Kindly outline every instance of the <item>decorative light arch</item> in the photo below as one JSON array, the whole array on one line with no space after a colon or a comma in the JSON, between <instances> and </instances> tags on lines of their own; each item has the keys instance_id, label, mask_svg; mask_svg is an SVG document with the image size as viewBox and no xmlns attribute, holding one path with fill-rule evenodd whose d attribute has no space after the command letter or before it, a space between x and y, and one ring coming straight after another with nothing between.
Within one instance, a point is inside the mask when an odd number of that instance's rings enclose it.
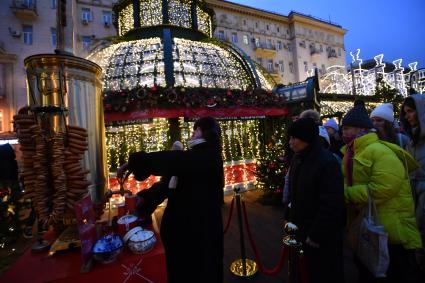
<instances>
[{"instance_id":1,"label":"decorative light arch","mask_svg":"<svg viewBox=\"0 0 425 283\"><path fill-rule=\"evenodd\" d=\"M364 68L363 60L360 57L360 48L354 52L350 52L352 59L348 72L343 66L332 66L327 68L327 72L320 78L320 85L323 93L345 94L371 96L375 95L375 90L377 79L381 76L389 86L398 90L401 95L405 97L409 94L410 87L414 88L416 92L423 92L425 89L425 69L416 70L417 62L410 63L408 73L402 66L402 59L398 59L392 62L394 69L389 72L385 72L386 65L383 60L385 54L380 54L374 57L375 65L371 68Z\"/></svg>"}]
</instances>

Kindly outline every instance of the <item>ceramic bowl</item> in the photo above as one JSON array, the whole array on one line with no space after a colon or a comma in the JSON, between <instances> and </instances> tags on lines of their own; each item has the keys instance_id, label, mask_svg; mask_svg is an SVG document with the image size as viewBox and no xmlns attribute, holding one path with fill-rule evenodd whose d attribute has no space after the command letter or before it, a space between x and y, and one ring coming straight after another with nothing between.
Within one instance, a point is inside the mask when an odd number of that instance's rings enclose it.
<instances>
[{"instance_id":1,"label":"ceramic bowl","mask_svg":"<svg viewBox=\"0 0 425 283\"><path fill-rule=\"evenodd\" d=\"M137 216L132 215L128 214L129 215L125 215L119 218L117 222L118 230L119 236L120 234L123 238L125 234L133 228L137 226L137 220L138 220Z\"/></svg>"},{"instance_id":2,"label":"ceramic bowl","mask_svg":"<svg viewBox=\"0 0 425 283\"><path fill-rule=\"evenodd\" d=\"M107 235L100 238L93 247L92 252L93 257L97 260L103 263L109 263L114 261L123 249L123 243L121 239L118 235Z\"/></svg>"},{"instance_id":3,"label":"ceramic bowl","mask_svg":"<svg viewBox=\"0 0 425 283\"><path fill-rule=\"evenodd\" d=\"M124 245L127 244L131 237L138 232L143 230L143 228L139 226L137 226L131 229L124 235L123 239Z\"/></svg>"},{"instance_id":4,"label":"ceramic bowl","mask_svg":"<svg viewBox=\"0 0 425 283\"><path fill-rule=\"evenodd\" d=\"M140 254L144 254L152 250L157 242L154 232L147 230L140 230L135 233L129 238L128 242L128 246L133 253Z\"/></svg>"}]
</instances>

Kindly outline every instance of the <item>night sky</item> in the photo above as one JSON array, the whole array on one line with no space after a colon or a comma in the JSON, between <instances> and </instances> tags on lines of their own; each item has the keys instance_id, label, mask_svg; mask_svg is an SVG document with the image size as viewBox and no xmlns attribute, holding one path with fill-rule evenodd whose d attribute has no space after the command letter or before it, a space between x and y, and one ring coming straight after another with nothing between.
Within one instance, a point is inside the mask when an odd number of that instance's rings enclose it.
<instances>
[{"instance_id":1,"label":"night sky","mask_svg":"<svg viewBox=\"0 0 425 283\"><path fill-rule=\"evenodd\" d=\"M376 55L384 53L384 61L389 62L402 58L402 65L407 67L408 63L418 61L418 68L425 68L425 0L301 0L232 0L232 2L281 14L288 15L291 10L336 23L348 31L345 36L345 43L348 65L351 61L350 51L354 51L358 48L362 49L359 57L364 60L371 59Z\"/></svg>"}]
</instances>

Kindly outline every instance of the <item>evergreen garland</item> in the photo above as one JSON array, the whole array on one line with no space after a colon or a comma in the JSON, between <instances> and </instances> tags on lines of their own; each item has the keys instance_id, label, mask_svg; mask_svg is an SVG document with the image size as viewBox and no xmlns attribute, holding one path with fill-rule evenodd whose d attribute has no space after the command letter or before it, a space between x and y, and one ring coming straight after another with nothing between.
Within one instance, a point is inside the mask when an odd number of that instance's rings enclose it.
<instances>
[{"instance_id":1,"label":"evergreen garland","mask_svg":"<svg viewBox=\"0 0 425 283\"><path fill-rule=\"evenodd\" d=\"M129 90L111 91L107 91L103 92L104 108L105 112L127 112L141 109L158 108L188 108L205 107L207 108L249 106L253 107L281 107L286 105L286 97L275 94L270 91L264 89L258 88L251 90L212 89L200 87L193 88L175 87L167 88L155 85L151 87L146 86Z\"/></svg>"}]
</instances>

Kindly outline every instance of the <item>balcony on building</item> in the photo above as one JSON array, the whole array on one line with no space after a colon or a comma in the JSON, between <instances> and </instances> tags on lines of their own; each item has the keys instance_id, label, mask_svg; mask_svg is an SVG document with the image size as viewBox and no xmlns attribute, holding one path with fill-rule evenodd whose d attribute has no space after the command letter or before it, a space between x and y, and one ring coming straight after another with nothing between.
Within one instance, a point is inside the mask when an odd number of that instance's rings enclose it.
<instances>
[{"instance_id":1,"label":"balcony on building","mask_svg":"<svg viewBox=\"0 0 425 283\"><path fill-rule=\"evenodd\" d=\"M282 80L281 79L279 72L277 68L268 69L270 68L267 69L267 70L274 80L278 83Z\"/></svg>"},{"instance_id":2,"label":"balcony on building","mask_svg":"<svg viewBox=\"0 0 425 283\"><path fill-rule=\"evenodd\" d=\"M335 49L330 49L328 52L328 60L329 60L331 64L335 64L336 63L338 58L337 53Z\"/></svg>"},{"instance_id":3,"label":"balcony on building","mask_svg":"<svg viewBox=\"0 0 425 283\"><path fill-rule=\"evenodd\" d=\"M313 61L318 60L320 57L320 49L314 46L310 46L310 54L312 58Z\"/></svg>"},{"instance_id":4,"label":"balcony on building","mask_svg":"<svg viewBox=\"0 0 425 283\"><path fill-rule=\"evenodd\" d=\"M22 20L34 20L38 17L36 6L36 0L13 0L10 7L13 13L17 17Z\"/></svg>"},{"instance_id":5,"label":"balcony on building","mask_svg":"<svg viewBox=\"0 0 425 283\"><path fill-rule=\"evenodd\" d=\"M266 42L254 42L254 49L256 53L257 56L264 57L274 57L276 54L276 49L274 45Z\"/></svg>"},{"instance_id":6,"label":"balcony on building","mask_svg":"<svg viewBox=\"0 0 425 283\"><path fill-rule=\"evenodd\" d=\"M230 38L223 33L218 32L218 33L215 34L215 37L220 40L224 41L231 42Z\"/></svg>"},{"instance_id":7,"label":"balcony on building","mask_svg":"<svg viewBox=\"0 0 425 283\"><path fill-rule=\"evenodd\" d=\"M338 57L335 49L329 49L328 52L328 57L329 59L333 58L337 58Z\"/></svg>"}]
</instances>

